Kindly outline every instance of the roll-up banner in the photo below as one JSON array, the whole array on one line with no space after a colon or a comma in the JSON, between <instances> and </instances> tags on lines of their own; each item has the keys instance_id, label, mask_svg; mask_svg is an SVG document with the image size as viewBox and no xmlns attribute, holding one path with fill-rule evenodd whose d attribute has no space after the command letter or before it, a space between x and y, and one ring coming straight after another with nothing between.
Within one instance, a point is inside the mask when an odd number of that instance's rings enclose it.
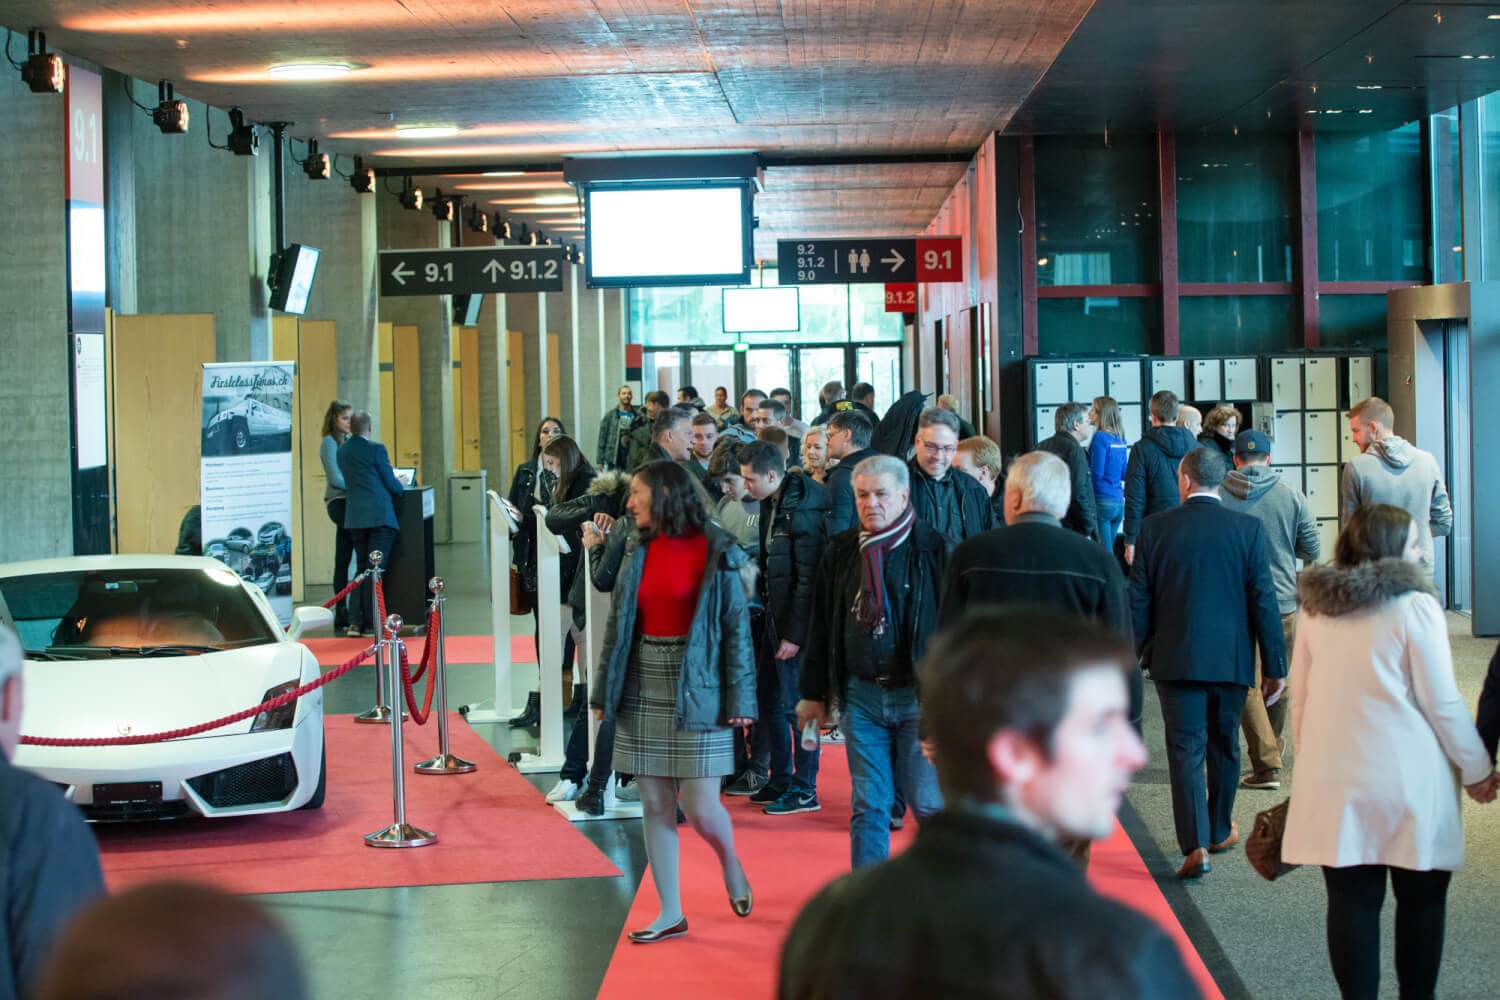
<instances>
[{"instance_id":1,"label":"roll-up banner","mask_svg":"<svg viewBox=\"0 0 1500 1000\"><path fill-rule=\"evenodd\" d=\"M204 555L220 560L245 580L262 589L283 624L290 624L292 608L292 462L291 447L294 362L204 364L201 466L201 525Z\"/></svg>"}]
</instances>

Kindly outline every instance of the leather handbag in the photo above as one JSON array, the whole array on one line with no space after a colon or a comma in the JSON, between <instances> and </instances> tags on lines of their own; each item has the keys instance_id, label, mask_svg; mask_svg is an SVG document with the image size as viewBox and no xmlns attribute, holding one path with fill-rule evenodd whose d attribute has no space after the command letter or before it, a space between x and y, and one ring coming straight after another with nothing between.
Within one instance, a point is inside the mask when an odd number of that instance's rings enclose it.
<instances>
[{"instance_id":1,"label":"leather handbag","mask_svg":"<svg viewBox=\"0 0 1500 1000\"><path fill-rule=\"evenodd\" d=\"M1263 811L1256 815L1253 829L1244 847L1247 859L1259 874L1267 880L1272 881L1300 866L1282 862L1282 845L1290 800L1288 799L1277 805Z\"/></svg>"},{"instance_id":2,"label":"leather handbag","mask_svg":"<svg viewBox=\"0 0 1500 1000\"><path fill-rule=\"evenodd\" d=\"M510 570L510 614L515 615L525 615L534 612L533 595L524 588L520 570L513 566Z\"/></svg>"}]
</instances>

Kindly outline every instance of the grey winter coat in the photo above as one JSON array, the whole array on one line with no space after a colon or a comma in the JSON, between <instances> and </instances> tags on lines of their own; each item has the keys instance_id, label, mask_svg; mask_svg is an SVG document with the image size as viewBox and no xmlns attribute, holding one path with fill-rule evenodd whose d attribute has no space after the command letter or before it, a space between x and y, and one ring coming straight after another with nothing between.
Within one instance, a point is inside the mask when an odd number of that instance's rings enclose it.
<instances>
[{"instance_id":1,"label":"grey winter coat","mask_svg":"<svg viewBox=\"0 0 1500 1000\"><path fill-rule=\"evenodd\" d=\"M755 569L727 531L710 522L704 532L708 539L707 567L700 586L697 607L687 639L674 711L675 728L682 731L703 731L724 727L728 719L757 717L755 665L747 607L747 579L753 581ZM605 721L614 719L621 700L637 634L638 595L650 542L642 542L631 524L623 519L614 529L606 546L596 546L590 554L595 585L614 594L606 628L600 668L592 681L590 707L603 710Z\"/></svg>"},{"instance_id":2,"label":"grey winter coat","mask_svg":"<svg viewBox=\"0 0 1500 1000\"><path fill-rule=\"evenodd\" d=\"M1367 450L1347 463L1343 471L1341 491L1341 515L1346 520L1360 507L1373 504L1389 504L1406 510L1417 524L1423 555L1423 566L1429 573L1434 569L1433 536L1448 536L1452 531L1453 517L1448 494L1435 458L1396 435L1390 435L1382 440L1371 443Z\"/></svg>"},{"instance_id":3,"label":"grey winter coat","mask_svg":"<svg viewBox=\"0 0 1500 1000\"><path fill-rule=\"evenodd\" d=\"M1264 528L1272 581L1280 613L1286 615L1297 611L1297 558L1312 562L1321 557L1320 542L1316 522L1304 495L1282 479L1279 470L1264 465L1252 465L1229 472L1221 486L1224 508L1248 514L1260 520Z\"/></svg>"}]
</instances>

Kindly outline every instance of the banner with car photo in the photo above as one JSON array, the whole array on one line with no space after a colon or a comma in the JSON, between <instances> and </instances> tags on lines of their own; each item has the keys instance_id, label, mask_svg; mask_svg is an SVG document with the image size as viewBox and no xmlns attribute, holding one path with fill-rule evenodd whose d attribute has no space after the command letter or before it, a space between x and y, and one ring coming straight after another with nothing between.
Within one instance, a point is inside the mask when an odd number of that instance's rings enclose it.
<instances>
[{"instance_id":1,"label":"banner with car photo","mask_svg":"<svg viewBox=\"0 0 1500 1000\"><path fill-rule=\"evenodd\" d=\"M292 464L291 445L294 362L204 364L201 469L201 523L204 555L220 560L241 577L259 587L284 625L291 622L292 604L291 530L292 516Z\"/></svg>"}]
</instances>

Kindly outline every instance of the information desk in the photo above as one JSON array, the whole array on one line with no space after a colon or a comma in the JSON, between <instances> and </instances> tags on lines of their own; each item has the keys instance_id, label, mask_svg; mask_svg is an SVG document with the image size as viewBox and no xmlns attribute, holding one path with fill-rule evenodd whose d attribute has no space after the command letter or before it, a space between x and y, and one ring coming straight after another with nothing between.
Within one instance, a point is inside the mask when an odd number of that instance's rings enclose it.
<instances>
[{"instance_id":1,"label":"information desk","mask_svg":"<svg viewBox=\"0 0 1500 1000\"><path fill-rule=\"evenodd\" d=\"M384 576L384 589L388 613L400 614L407 629L421 628L425 623L428 596L427 583L435 574L434 537L434 492L431 486L407 487L396 504L399 529L394 561L388 566Z\"/></svg>"}]
</instances>

